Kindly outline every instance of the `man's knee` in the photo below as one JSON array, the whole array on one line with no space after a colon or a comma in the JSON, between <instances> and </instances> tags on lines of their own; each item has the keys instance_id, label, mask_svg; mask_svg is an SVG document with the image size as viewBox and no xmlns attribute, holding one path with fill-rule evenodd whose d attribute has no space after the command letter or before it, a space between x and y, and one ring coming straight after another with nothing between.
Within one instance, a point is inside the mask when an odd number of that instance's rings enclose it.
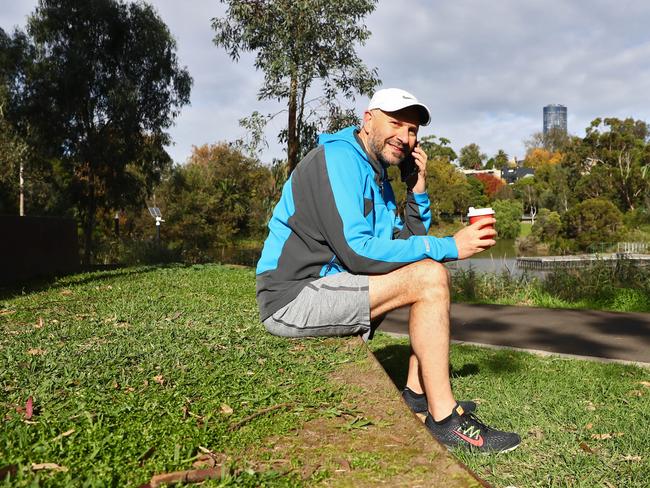
<instances>
[{"instance_id":1,"label":"man's knee","mask_svg":"<svg viewBox=\"0 0 650 488\"><path fill-rule=\"evenodd\" d=\"M418 262L417 270L414 277L417 283L419 289L423 294L436 296L443 295L448 296L450 285L450 274L447 268L442 264L430 259L426 259Z\"/></svg>"}]
</instances>

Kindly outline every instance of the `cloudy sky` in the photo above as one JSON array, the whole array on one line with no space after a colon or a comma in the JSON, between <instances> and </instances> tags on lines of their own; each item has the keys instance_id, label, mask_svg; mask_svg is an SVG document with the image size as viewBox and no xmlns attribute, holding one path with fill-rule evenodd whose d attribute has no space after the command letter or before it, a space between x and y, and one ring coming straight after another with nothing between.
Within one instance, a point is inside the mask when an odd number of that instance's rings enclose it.
<instances>
[{"instance_id":1,"label":"cloudy sky","mask_svg":"<svg viewBox=\"0 0 650 488\"><path fill-rule=\"evenodd\" d=\"M500 149L520 158L524 155L523 141L542 127L542 107L552 102L567 105L569 132L580 136L592 119L601 116L630 117L650 122L650 3L642 0L525 0L400 0L379 0L375 11L365 20L373 36L358 51L368 67L377 67L384 87L400 87L411 91L432 110L432 124L420 131L421 136L432 134L447 137L456 151L474 141L490 156ZM177 40L180 63L187 67L194 79L190 106L184 108L171 132L175 144L168 149L176 162L186 161L193 145L233 140L245 135L237 120L255 110L270 114L282 109L280 105L256 100L263 76L254 69L252 56L242 56L238 64L232 63L223 50L214 46L210 19L223 15L224 7L218 0L150 0ZM0 1L0 26L6 30L24 26L27 16L36 6L36 0ZM267 135L271 145L261 159L267 161L283 155L283 148L273 142L284 121L278 119L270 124ZM368 100L359 99L352 105L361 114Z\"/></svg>"}]
</instances>

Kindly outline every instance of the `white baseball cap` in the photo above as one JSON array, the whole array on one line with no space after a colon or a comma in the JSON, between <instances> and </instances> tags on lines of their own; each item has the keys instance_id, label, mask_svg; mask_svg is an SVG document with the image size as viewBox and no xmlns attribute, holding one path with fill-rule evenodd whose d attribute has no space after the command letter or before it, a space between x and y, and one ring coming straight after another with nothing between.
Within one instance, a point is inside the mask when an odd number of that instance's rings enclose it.
<instances>
[{"instance_id":1,"label":"white baseball cap","mask_svg":"<svg viewBox=\"0 0 650 488\"><path fill-rule=\"evenodd\" d=\"M415 106L420 109L420 125L425 126L429 124L431 118L429 110L427 106L419 102L415 96L404 90L396 88L389 88L379 90L374 94L369 103L367 110L379 109L386 112L395 112L408 107Z\"/></svg>"}]
</instances>

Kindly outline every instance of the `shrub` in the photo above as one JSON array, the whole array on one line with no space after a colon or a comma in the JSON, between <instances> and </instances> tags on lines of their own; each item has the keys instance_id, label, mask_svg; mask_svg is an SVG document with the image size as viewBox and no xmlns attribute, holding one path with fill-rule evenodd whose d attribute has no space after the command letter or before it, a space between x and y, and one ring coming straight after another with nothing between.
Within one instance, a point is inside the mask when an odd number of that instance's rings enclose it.
<instances>
[{"instance_id":1,"label":"shrub","mask_svg":"<svg viewBox=\"0 0 650 488\"><path fill-rule=\"evenodd\" d=\"M618 240L622 234L623 228L623 216L621 212L612 202L602 199L590 199L580 203L568 211L563 217L563 233L565 237L575 240L577 247L583 251L600 243L612 243Z\"/></svg>"},{"instance_id":2,"label":"shrub","mask_svg":"<svg viewBox=\"0 0 650 488\"><path fill-rule=\"evenodd\" d=\"M501 239L514 239L519 235L521 226L521 217L523 213L523 206L521 202L514 200L498 200L493 203L493 207L495 211L497 221L496 225L496 229Z\"/></svg>"}]
</instances>

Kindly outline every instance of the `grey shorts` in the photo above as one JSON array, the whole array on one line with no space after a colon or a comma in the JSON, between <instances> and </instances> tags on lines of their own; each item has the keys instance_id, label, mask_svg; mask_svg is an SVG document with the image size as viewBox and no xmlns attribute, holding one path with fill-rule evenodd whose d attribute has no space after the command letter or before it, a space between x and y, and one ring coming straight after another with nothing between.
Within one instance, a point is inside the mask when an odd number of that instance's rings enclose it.
<instances>
[{"instance_id":1,"label":"grey shorts","mask_svg":"<svg viewBox=\"0 0 650 488\"><path fill-rule=\"evenodd\" d=\"M366 340L371 333L369 291L369 276L357 275L343 272L321 278L308 284L293 301L279 310L263 322L267 331L274 335L286 337L302 337L363 335Z\"/></svg>"}]
</instances>

